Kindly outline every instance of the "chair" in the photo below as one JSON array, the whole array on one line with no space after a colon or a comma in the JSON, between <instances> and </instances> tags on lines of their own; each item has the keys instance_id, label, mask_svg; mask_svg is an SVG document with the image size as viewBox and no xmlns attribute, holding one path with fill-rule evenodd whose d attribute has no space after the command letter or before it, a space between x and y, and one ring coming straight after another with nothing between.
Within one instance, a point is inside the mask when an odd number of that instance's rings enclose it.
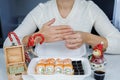
<instances>
[{"instance_id":1,"label":"chair","mask_svg":"<svg viewBox=\"0 0 120 80\"><path fill-rule=\"evenodd\" d=\"M2 48L3 43L3 39L2 28L1 19L0 22L0 48Z\"/></svg>"}]
</instances>

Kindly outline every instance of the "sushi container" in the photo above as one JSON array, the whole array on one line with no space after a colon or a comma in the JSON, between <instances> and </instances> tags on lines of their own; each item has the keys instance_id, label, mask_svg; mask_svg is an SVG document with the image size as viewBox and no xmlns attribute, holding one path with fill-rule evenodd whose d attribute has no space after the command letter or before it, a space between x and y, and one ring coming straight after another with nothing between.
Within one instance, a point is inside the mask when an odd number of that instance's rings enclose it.
<instances>
[{"instance_id":1,"label":"sushi container","mask_svg":"<svg viewBox=\"0 0 120 80\"><path fill-rule=\"evenodd\" d=\"M34 76L34 80L83 80L87 77L91 75L91 68L89 62L87 58L82 57L78 59L74 58L69 58L74 62L72 63L76 63L76 61L80 61L82 65L84 72L83 74L77 75L76 74L74 70L74 73L71 75L67 74L69 75L65 74L59 74L59 72L54 71L55 73L53 74L50 73L50 75L48 74L40 75L42 74L36 74L35 68L39 61L40 60L44 57L40 58L33 58L30 63L28 67L28 71L27 72L29 76L30 74L33 78ZM51 65L46 66L49 67L51 67L52 70L53 68L54 67L54 69L59 68L64 70L61 65L57 65L55 68L55 66ZM23 75L23 79L24 80L27 80L25 79L24 79L25 75ZM63 57L60 59L65 59L67 58L63 58ZM56 57L55 59L57 59Z\"/></svg>"}]
</instances>

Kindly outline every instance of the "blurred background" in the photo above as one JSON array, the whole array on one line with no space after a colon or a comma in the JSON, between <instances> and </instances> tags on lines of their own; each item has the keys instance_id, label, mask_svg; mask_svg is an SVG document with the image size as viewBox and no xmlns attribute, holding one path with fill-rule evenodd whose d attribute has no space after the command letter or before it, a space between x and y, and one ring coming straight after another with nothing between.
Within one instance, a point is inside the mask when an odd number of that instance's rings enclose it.
<instances>
[{"instance_id":1,"label":"blurred background","mask_svg":"<svg viewBox=\"0 0 120 80\"><path fill-rule=\"evenodd\" d=\"M41 2L45 2L48 0L0 0L0 47L2 47L4 41L7 36L8 32L12 31L17 27L18 27L20 23L21 23L24 18L30 11L31 10L37 5ZM109 18L111 20L112 20L114 5L114 0L93 0L105 13ZM92 33L97 34L97 33L93 28Z\"/></svg>"}]
</instances>

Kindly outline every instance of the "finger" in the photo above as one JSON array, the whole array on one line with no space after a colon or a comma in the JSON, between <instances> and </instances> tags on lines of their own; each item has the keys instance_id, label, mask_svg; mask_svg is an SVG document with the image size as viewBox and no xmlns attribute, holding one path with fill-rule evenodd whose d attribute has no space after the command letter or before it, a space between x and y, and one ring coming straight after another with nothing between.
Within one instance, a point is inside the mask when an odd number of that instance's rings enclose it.
<instances>
[{"instance_id":1,"label":"finger","mask_svg":"<svg viewBox=\"0 0 120 80\"><path fill-rule=\"evenodd\" d=\"M63 38L62 34L56 34L55 33L54 38L62 38L63 40Z\"/></svg>"},{"instance_id":2,"label":"finger","mask_svg":"<svg viewBox=\"0 0 120 80\"><path fill-rule=\"evenodd\" d=\"M80 34L72 33L74 34L70 35L64 36L65 39L73 39L82 38Z\"/></svg>"},{"instance_id":3,"label":"finger","mask_svg":"<svg viewBox=\"0 0 120 80\"><path fill-rule=\"evenodd\" d=\"M65 37L63 38L67 40L68 39L75 39L76 38L74 34L70 35L63 36Z\"/></svg>"},{"instance_id":4,"label":"finger","mask_svg":"<svg viewBox=\"0 0 120 80\"><path fill-rule=\"evenodd\" d=\"M59 34L60 35L55 35L51 37L51 41L54 42L63 40L62 36Z\"/></svg>"},{"instance_id":5,"label":"finger","mask_svg":"<svg viewBox=\"0 0 120 80\"><path fill-rule=\"evenodd\" d=\"M43 25L49 26L51 25L55 22L55 18L52 19Z\"/></svg>"},{"instance_id":6,"label":"finger","mask_svg":"<svg viewBox=\"0 0 120 80\"><path fill-rule=\"evenodd\" d=\"M53 36L51 42L62 41L64 39L61 37L54 36L54 38Z\"/></svg>"},{"instance_id":7,"label":"finger","mask_svg":"<svg viewBox=\"0 0 120 80\"><path fill-rule=\"evenodd\" d=\"M72 29L64 29L62 30L56 30L56 34L60 34L69 33L70 34L71 33L72 35L73 31Z\"/></svg>"},{"instance_id":8,"label":"finger","mask_svg":"<svg viewBox=\"0 0 120 80\"><path fill-rule=\"evenodd\" d=\"M67 33L62 33L63 38L66 39L63 37L70 35L74 34L72 33L74 32L65 32Z\"/></svg>"},{"instance_id":9,"label":"finger","mask_svg":"<svg viewBox=\"0 0 120 80\"><path fill-rule=\"evenodd\" d=\"M75 49L79 48L82 44L76 44L78 43L74 44L66 44L66 47L70 49Z\"/></svg>"},{"instance_id":10,"label":"finger","mask_svg":"<svg viewBox=\"0 0 120 80\"><path fill-rule=\"evenodd\" d=\"M54 29L57 30L69 29L73 30L70 26L66 25L57 25L59 26L54 26Z\"/></svg>"},{"instance_id":11,"label":"finger","mask_svg":"<svg viewBox=\"0 0 120 80\"><path fill-rule=\"evenodd\" d=\"M37 44L41 41L41 37L36 37L34 43Z\"/></svg>"},{"instance_id":12,"label":"finger","mask_svg":"<svg viewBox=\"0 0 120 80\"><path fill-rule=\"evenodd\" d=\"M73 44L77 43L78 44L82 43L82 39L77 39L79 38L75 39L71 39L65 40L66 44Z\"/></svg>"},{"instance_id":13,"label":"finger","mask_svg":"<svg viewBox=\"0 0 120 80\"><path fill-rule=\"evenodd\" d=\"M75 49L77 45L75 44L66 44L66 47L70 49Z\"/></svg>"},{"instance_id":14,"label":"finger","mask_svg":"<svg viewBox=\"0 0 120 80\"><path fill-rule=\"evenodd\" d=\"M57 38L55 38L54 41L62 41L64 39L59 37Z\"/></svg>"},{"instance_id":15,"label":"finger","mask_svg":"<svg viewBox=\"0 0 120 80\"><path fill-rule=\"evenodd\" d=\"M65 36L72 35L72 33L70 32L66 33L61 34L63 35L63 40L67 40L65 38Z\"/></svg>"},{"instance_id":16,"label":"finger","mask_svg":"<svg viewBox=\"0 0 120 80\"><path fill-rule=\"evenodd\" d=\"M59 41L64 40L62 34L54 34L56 35L52 36L53 41Z\"/></svg>"}]
</instances>

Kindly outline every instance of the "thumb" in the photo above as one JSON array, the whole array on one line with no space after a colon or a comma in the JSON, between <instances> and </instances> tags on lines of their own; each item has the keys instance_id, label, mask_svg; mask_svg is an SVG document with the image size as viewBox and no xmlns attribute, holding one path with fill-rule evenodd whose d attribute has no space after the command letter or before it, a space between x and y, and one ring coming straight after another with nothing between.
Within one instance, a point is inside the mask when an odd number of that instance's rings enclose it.
<instances>
[{"instance_id":1,"label":"thumb","mask_svg":"<svg viewBox=\"0 0 120 80\"><path fill-rule=\"evenodd\" d=\"M52 19L45 24L45 25L49 26L53 24L55 22L55 18Z\"/></svg>"}]
</instances>

